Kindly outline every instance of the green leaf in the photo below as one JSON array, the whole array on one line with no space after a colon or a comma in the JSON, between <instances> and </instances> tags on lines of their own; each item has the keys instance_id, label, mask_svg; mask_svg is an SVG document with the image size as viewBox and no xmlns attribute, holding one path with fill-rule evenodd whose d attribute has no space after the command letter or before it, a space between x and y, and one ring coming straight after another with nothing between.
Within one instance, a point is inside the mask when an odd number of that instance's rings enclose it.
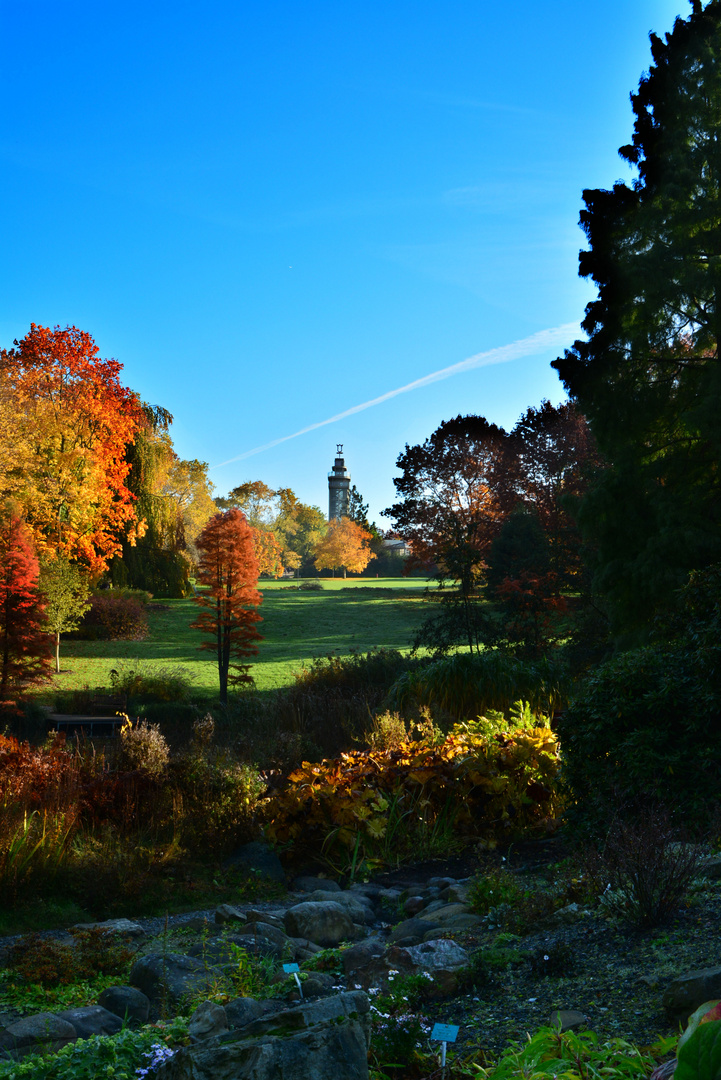
<instances>
[{"instance_id":1,"label":"green leaf","mask_svg":"<svg viewBox=\"0 0 721 1080\"><path fill-rule=\"evenodd\" d=\"M676 1080L721 1080L721 1021L713 1021L699 1026L687 1042L679 1049L677 1066L674 1076Z\"/></svg>"}]
</instances>

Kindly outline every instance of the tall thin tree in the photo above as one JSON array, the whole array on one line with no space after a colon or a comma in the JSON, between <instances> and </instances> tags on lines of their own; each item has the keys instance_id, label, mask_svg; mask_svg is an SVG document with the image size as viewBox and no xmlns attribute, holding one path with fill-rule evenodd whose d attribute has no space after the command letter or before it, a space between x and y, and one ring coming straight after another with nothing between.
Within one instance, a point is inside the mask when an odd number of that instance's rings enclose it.
<instances>
[{"instance_id":1,"label":"tall thin tree","mask_svg":"<svg viewBox=\"0 0 721 1080\"><path fill-rule=\"evenodd\" d=\"M234 662L257 654L256 642L262 639L254 625L262 619L256 610L263 599L257 588L258 564L254 551L252 531L241 511L235 508L213 515L195 542L200 554L199 577L204 590L194 599L204 609L191 626L212 635L213 641L203 641L201 648L214 651L217 655L221 703L227 704L228 687L252 683L248 664Z\"/></svg>"}]
</instances>

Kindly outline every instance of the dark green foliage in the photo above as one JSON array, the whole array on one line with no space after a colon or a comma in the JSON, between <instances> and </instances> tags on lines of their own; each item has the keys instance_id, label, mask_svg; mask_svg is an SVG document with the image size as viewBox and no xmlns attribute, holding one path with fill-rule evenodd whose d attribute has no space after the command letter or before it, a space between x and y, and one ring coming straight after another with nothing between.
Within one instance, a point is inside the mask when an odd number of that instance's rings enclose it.
<instances>
[{"instance_id":1,"label":"dark green foliage","mask_svg":"<svg viewBox=\"0 0 721 1080\"><path fill-rule=\"evenodd\" d=\"M404 711L413 705L440 708L460 719L473 719L490 708L508 713L519 699L527 701L533 710L540 713L552 713L566 701L568 692L566 673L558 661L547 658L534 662L522 660L507 653L489 650L479 654L459 653L432 662L402 674L389 691L386 704L392 709Z\"/></svg>"},{"instance_id":2,"label":"dark green foliage","mask_svg":"<svg viewBox=\"0 0 721 1080\"><path fill-rule=\"evenodd\" d=\"M113 559L110 568L110 577L114 586L119 587L131 586L137 588L147 590L157 597L170 598L182 598L190 594L191 590L188 579L189 567L188 559L180 552L161 549L152 531L137 541L135 546L126 545L122 558Z\"/></svg>"},{"instance_id":3,"label":"dark green foliage","mask_svg":"<svg viewBox=\"0 0 721 1080\"><path fill-rule=\"evenodd\" d=\"M609 805L651 795L692 815L702 825L713 801L721 798L721 741L719 737L719 697L712 693L694 652L681 646L647 647L612 658L589 675L580 693L559 719L558 730L563 748L565 780L582 814L606 818Z\"/></svg>"},{"instance_id":4,"label":"dark green foliage","mask_svg":"<svg viewBox=\"0 0 721 1080\"><path fill-rule=\"evenodd\" d=\"M638 170L638 179L629 184L617 182L611 190L585 190L581 220L590 248L581 254L580 273L596 282L599 297L587 307L583 328L588 337L555 363L567 388L585 413L608 465L584 500L579 522L595 549L596 585L608 597L613 630L624 644L646 640L654 614L668 610L688 573L721 560L721 428L718 422L721 394L718 346L721 327L721 146L718 135L721 100L721 1L713 0L704 6L696 2L688 20L678 19L665 40L651 35L653 63L632 98L635 122L632 144L621 149L621 156Z\"/></svg>"}]
</instances>

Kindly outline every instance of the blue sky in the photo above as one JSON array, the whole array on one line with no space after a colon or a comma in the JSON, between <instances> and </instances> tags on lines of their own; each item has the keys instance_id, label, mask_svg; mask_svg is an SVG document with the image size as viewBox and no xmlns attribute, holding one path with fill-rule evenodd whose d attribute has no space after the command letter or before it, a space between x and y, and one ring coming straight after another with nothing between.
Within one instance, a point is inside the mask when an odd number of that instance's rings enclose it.
<instances>
[{"instance_id":1,"label":"blue sky","mask_svg":"<svg viewBox=\"0 0 721 1080\"><path fill-rule=\"evenodd\" d=\"M629 93L650 61L648 31L664 32L691 10L686 0L517 0L516 4L374 0L358 5L325 2L114 0L0 0L2 43L0 344L8 346L31 325L76 325L94 335L103 355L120 360L128 386L174 413L173 437L179 454L208 461L219 494L249 478L293 488L304 501L327 507L327 472L342 441L349 471L375 516L394 499L395 460L406 444L423 441L443 419L471 411L510 427L527 406L564 397L550 361L570 342L592 292L577 276L581 192L631 175L616 153L632 132ZM424 378L481 353L483 359L434 382ZM515 350L498 349L563 326L567 328ZM324 426L314 426L379 397L383 401Z\"/></svg>"}]
</instances>

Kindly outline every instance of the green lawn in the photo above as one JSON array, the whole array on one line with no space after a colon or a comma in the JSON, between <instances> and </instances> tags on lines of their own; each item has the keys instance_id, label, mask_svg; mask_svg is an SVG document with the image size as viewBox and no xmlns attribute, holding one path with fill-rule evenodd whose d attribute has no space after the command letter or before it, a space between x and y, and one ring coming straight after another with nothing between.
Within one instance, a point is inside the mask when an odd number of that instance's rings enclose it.
<instances>
[{"instance_id":1,"label":"green lawn","mask_svg":"<svg viewBox=\"0 0 721 1080\"><path fill-rule=\"evenodd\" d=\"M414 631L425 612L423 596L428 583L425 579L323 579L323 592L294 591L287 588L288 582L261 581L264 599L260 610L264 620L258 627L264 638L252 670L259 691L291 684L294 672L310 659L333 652L342 655L384 646L407 650ZM110 685L109 670L141 661L148 667L182 667L192 679L194 692L206 697L218 692L217 667L212 652L201 652L198 647L205 636L189 627L198 610L193 600L167 600L150 609L150 636L143 642L91 642L63 639L61 646L61 674L54 677L53 688L67 690ZM52 694L52 688L41 695L47 700Z\"/></svg>"}]
</instances>

